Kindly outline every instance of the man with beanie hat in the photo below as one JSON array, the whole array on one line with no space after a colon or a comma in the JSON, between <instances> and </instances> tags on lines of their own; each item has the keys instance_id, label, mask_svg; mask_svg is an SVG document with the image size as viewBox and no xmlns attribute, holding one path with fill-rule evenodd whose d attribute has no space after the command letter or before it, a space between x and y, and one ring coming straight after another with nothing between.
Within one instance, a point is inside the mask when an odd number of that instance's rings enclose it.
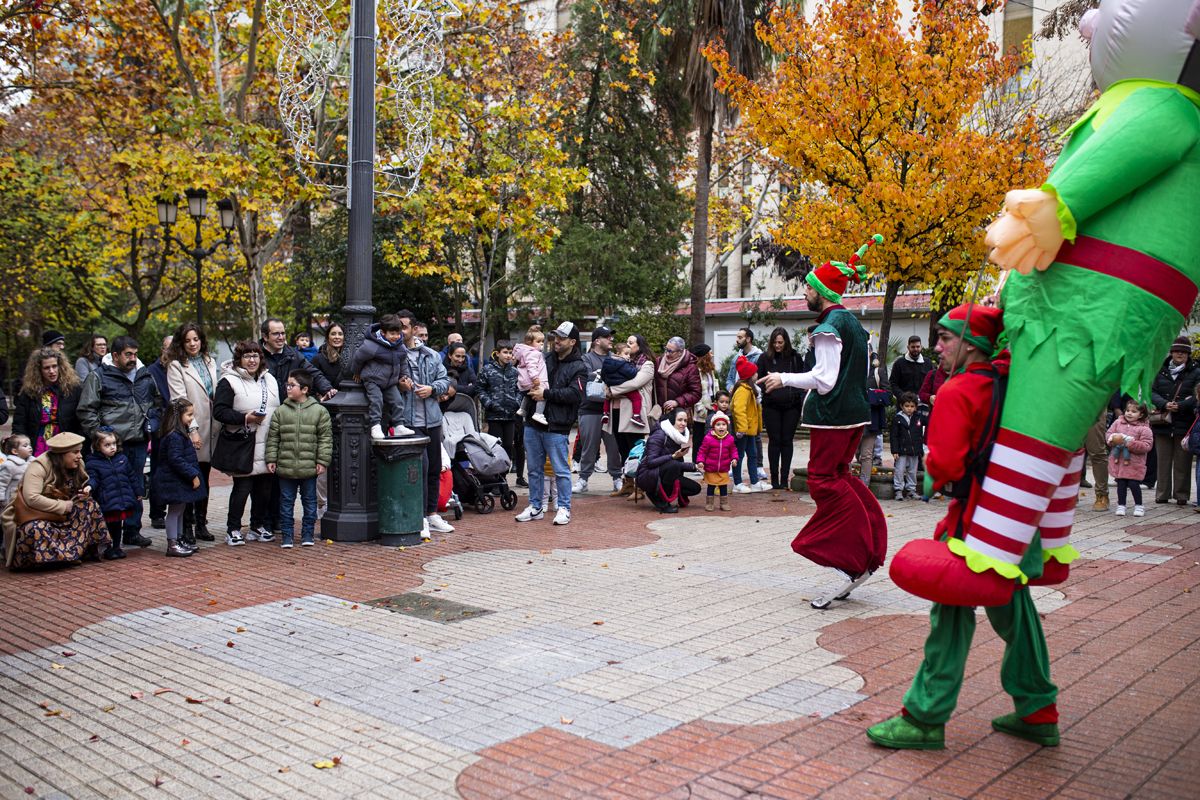
<instances>
[{"instance_id":1,"label":"man with beanie hat","mask_svg":"<svg viewBox=\"0 0 1200 800\"><path fill-rule=\"evenodd\" d=\"M52 329L48 329L42 333L42 346L56 349L62 351L66 348L65 336L59 331Z\"/></svg>"},{"instance_id":2,"label":"man with beanie hat","mask_svg":"<svg viewBox=\"0 0 1200 800\"><path fill-rule=\"evenodd\" d=\"M958 306L940 319L938 353L950 363L951 376L941 390L933 410L926 459L925 495L942 488L950 498L946 515L936 528L935 537L961 539L973 516L987 511L978 505L987 455L999 424L999 410L1010 364L1007 350L994 357L1004 322L999 308L975 306ZM943 749L945 725L955 707L976 622L975 609L969 605L934 603L930 615L930 631L924 647L924 658L903 701L902 714L868 728L867 737L881 746L899 749ZM1014 700L1015 712L994 719L994 729L1045 745L1058 744L1056 689L1050 678L1046 645L1037 610L1026 586L1016 590L1006 604L986 607L988 621L1006 644L1001 666L1001 685ZM919 559L893 559L892 576L901 587L917 582L935 583L945 578L935 565L922 571ZM1020 566L1036 583L1053 581L1059 565L1054 561L1044 562L1039 539L1036 535ZM926 538L905 546L918 550L938 544Z\"/></svg>"},{"instance_id":3,"label":"man with beanie hat","mask_svg":"<svg viewBox=\"0 0 1200 800\"><path fill-rule=\"evenodd\" d=\"M849 281L862 282L867 270L858 264L869 247L883 240L877 233L853 255L848 263L827 262L806 275L806 298L809 309L820 314L811 336L815 363L812 371L801 373L769 373L758 380L768 392L787 386L809 390L802 414L802 424L810 430L809 493L818 508L791 544L793 551L833 571L834 585L811 601L812 608L825 609L835 600L844 599L882 565L886 554L886 520L876 498L860 480L851 476L848 468L871 416L866 397L869 352L868 335L856 318L840 302Z\"/></svg>"}]
</instances>

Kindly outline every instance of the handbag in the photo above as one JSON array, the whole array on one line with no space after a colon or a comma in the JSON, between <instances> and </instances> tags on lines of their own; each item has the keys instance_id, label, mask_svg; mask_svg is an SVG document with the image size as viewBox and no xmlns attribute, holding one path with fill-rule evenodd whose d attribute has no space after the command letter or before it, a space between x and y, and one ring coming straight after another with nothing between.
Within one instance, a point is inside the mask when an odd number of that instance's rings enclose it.
<instances>
[{"instance_id":1,"label":"handbag","mask_svg":"<svg viewBox=\"0 0 1200 800\"><path fill-rule=\"evenodd\" d=\"M1172 419L1172 412L1164 410L1154 409L1148 416L1148 421L1151 426L1171 424ZM1182 384L1177 385L1171 402L1177 401Z\"/></svg>"},{"instance_id":2,"label":"handbag","mask_svg":"<svg viewBox=\"0 0 1200 800\"><path fill-rule=\"evenodd\" d=\"M34 520L43 520L60 523L67 521L67 515L43 511L30 507L24 497L23 492L23 486L19 485L12 500L13 511L15 524L19 526ZM52 491L53 487L47 487L46 494L51 497L60 493ZM67 499L63 497L58 499Z\"/></svg>"},{"instance_id":3,"label":"handbag","mask_svg":"<svg viewBox=\"0 0 1200 800\"><path fill-rule=\"evenodd\" d=\"M606 386L603 382L598 371L597 371L593 380L589 381L586 385L586 399L594 401L602 401L606 399Z\"/></svg>"},{"instance_id":4,"label":"handbag","mask_svg":"<svg viewBox=\"0 0 1200 800\"><path fill-rule=\"evenodd\" d=\"M253 469L256 438L255 432L246 427L231 428L223 426L220 430L211 460L212 467L230 475L249 475Z\"/></svg>"}]
</instances>

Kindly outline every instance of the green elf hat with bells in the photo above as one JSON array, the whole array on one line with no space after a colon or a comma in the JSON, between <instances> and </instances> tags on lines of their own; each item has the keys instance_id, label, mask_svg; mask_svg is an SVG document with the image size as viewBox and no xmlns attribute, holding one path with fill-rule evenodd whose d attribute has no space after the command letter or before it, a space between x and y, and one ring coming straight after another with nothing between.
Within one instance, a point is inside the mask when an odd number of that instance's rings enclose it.
<instances>
[{"instance_id":1,"label":"green elf hat with bells","mask_svg":"<svg viewBox=\"0 0 1200 800\"><path fill-rule=\"evenodd\" d=\"M952 309L939 320L938 325L979 348L985 356L990 357L996 352L999 341L1004 329L1002 310L996 307L968 304L963 304Z\"/></svg>"},{"instance_id":2,"label":"green elf hat with bells","mask_svg":"<svg viewBox=\"0 0 1200 800\"><path fill-rule=\"evenodd\" d=\"M883 241L882 235L874 234L871 239L860 247L850 258L848 262L828 261L808 273L804 279L819 294L834 303L841 303L841 297L850 281L857 283L864 281L867 275L866 267L861 264L862 258L870 247Z\"/></svg>"}]
</instances>

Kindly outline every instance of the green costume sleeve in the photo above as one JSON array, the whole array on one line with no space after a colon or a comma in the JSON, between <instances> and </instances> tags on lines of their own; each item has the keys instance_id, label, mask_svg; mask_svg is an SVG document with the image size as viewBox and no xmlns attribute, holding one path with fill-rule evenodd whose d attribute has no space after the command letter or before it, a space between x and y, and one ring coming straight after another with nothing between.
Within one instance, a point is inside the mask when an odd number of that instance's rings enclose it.
<instances>
[{"instance_id":1,"label":"green costume sleeve","mask_svg":"<svg viewBox=\"0 0 1200 800\"><path fill-rule=\"evenodd\" d=\"M1136 90L1100 124L1094 120L1087 124L1098 125L1074 151L1061 158L1042 189L1057 193L1060 202L1059 215L1065 239L1073 241L1076 235L1075 222L1085 220L1178 164L1183 156L1200 141L1200 109L1180 92L1170 88L1147 87Z\"/></svg>"}]
</instances>

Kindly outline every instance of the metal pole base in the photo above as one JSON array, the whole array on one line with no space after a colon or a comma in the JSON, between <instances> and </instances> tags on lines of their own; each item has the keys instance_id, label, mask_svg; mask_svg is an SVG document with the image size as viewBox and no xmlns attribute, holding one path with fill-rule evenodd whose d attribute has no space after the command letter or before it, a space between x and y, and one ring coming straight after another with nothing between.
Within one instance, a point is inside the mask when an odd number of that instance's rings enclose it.
<instances>
[{"instance_id":1,"label":"metal pole base","mask_svg":"<svg viewBox=\"0 0 1200 800\"><path fill-rule=\"evenodd\" d=\"M365 392L357 385L348 382L342 384L337 395L325 404L332 416L335 447L328 480L329 492L328 509L321 522L322 537L336 541L357 542L376 540L380 537L376 489L377 482L375 460L372 456Z\"/></svg>"}]
</instances>

